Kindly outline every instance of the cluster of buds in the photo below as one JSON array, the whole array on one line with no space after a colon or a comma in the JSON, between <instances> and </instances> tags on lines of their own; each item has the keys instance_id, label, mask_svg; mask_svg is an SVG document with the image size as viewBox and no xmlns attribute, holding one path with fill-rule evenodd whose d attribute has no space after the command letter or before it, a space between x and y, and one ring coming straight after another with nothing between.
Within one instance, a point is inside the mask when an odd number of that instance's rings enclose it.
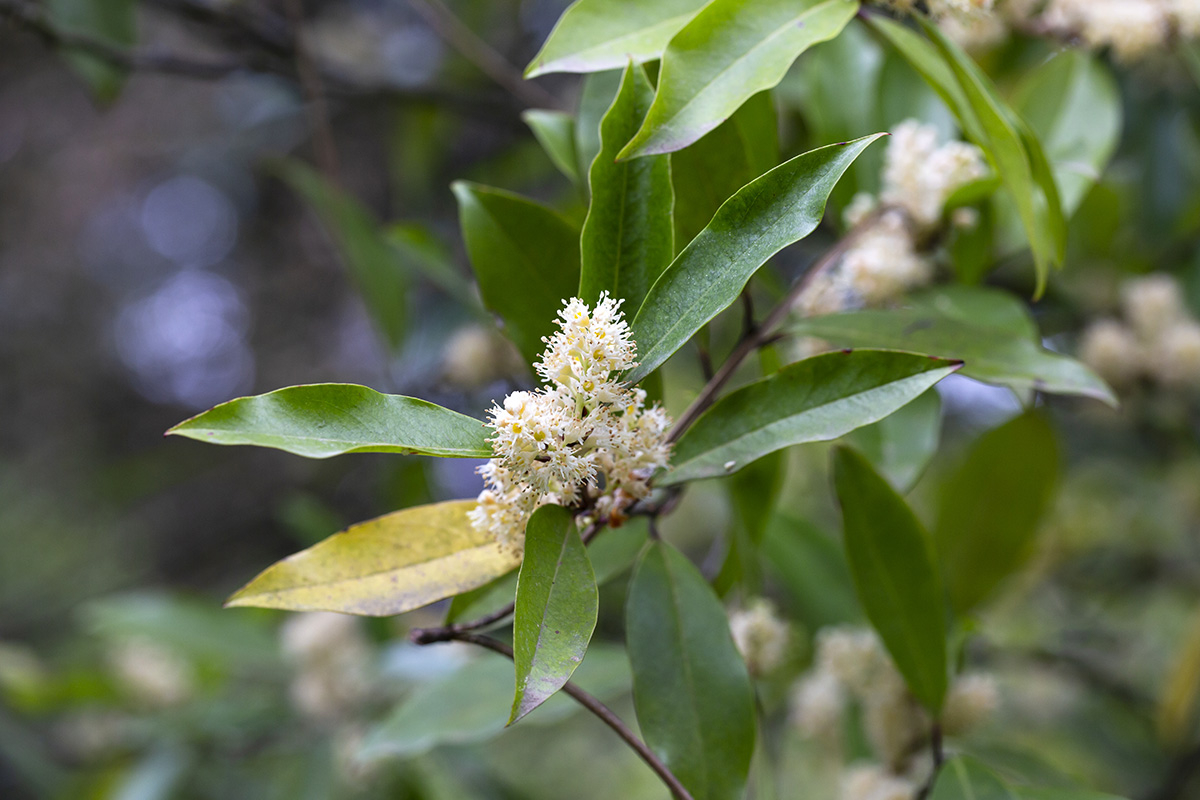
<instances>
[{"instance_id":1,"label":"cluster of buds","mask_svg":"<svg viewBox=\"0 0 1200 800\"><path fill-rule=\"evenodd\" d=\"M791 716L802 735L836 745L841 739L846 707L852 699L858 703L867 737L878 763L856 766L846 772L842 784L842 800L912 800L924 779L921 771L927 768L926 760L917 758L928 741L933 721L909 691L875 633L866 629L834 628L820 633L814 668L798 682L792 693ZM979 725L997 707L998 695L994 680L986 675L966 674L958 677L948 692L940 721L942 731L948 735L962 734Z\"/></svg>"},{"instance_id":2,"label":"cluster of buds","mask_svg":"<svg viewBox=\"0 0 1200 800\"><path fill-rule=\"evenodd\" d=\"M1187 39L1200 38L1200 5L1193 0L1048 0L1038 19L1042 27L1067 35L1078 36L1087 46L1098 49L1108 48L1117 59L1127 63L1139 61L1167 47L1175 36Z\"/></svg>"},{"instance_id":3,"label":"cluster of buds","mask_svg":"<svg viewBox=\"0 0 1200 800\"><path fill-rule=\"evenodd\" d=\"M736 646L743 657L752 676L759 677L767 676L779 669L785 662L791 642L791 630L787 622L780 617L774 604L765 598L757 598L744 608L732 612L729 617L730 628Z\"/></svg>"},{"instance_id":4,"label":"cluster of buds","mask_svg":"<svg viewBox=\"0 0 1200 800\"><path fill-rule=\"evenodd\" d=\"M473 526L491 533L502 546L523 551L525 522L537 507L552 503L585 508L594 517L619 524L627 507L648 495L650 477L668 462L669 446L665 439L670 420L659 407L646 408L646 392L621 383L618 376L635 365L635 346L618 302L604 293L594 308L574 297L559 311L559 331L545 340L547 347L535 369L546 385L534 392L517 391L489 412L495 456L478 470L487 484L470 516Z\"/></svg>"},{"instance_id":5,"label":"cluster of buds","mask_svg":"<svg viewBox=\"0 0 1200 800\"><path fill-rule=\"evenodd\" d=\"M857 196L846 210L846 223L856 227L882 206L878 216L860 235L835 268L821 281L816 282L798 300L799 309L807 315L834 313L848 308L882 305L915 288L928 284L934 277L933 263L920 249L920 242L942 224L946 201L959 188L986 175L982 152L976 147L959 141L939 142L937 128L911 119L896 126L886 151L882 190L878 198L865 193ZM960 209L951 217L954 225L969 226L976 224L970 209Z\"/></svg>"},{"instance_id":6,"label":"cluster of buds","mask_svg":"<svg viewBox=\"0 0 1200 800\"><path fill-rule=\"evenodd\" d=\"M1122 388L1144 379L1170 389L1200 389L1200 324L1186 307L1181 287L1171 276L1159 273L1128 281L1122 288L1121 297L1123 319L1105 318L1092 323L1083 333L1079 348L1079 357L1115 387Z\"/></svg>"}]
</instances>

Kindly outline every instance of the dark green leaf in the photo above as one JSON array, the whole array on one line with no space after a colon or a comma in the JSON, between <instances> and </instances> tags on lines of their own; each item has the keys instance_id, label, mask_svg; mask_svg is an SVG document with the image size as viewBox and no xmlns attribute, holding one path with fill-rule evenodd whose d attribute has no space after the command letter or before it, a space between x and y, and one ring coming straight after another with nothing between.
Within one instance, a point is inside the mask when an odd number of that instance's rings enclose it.
<instances>
[{"instance_id":1,"label":"dark green leaf","mask_svg":"<svg viewBox=\"0 0 1200 800\"><path fill-rule=\"evenodd\" d=\"M48 0L46 5L49 21L56 29L96 40L119 49L130 47L137 42L136 0ZM105 60L78 50L68 49L64 55L67 62L88 84L98 99L106 103L116 99L125 81L127 71Z\"/></svg>"},{"instance_id":2,"label":"dark green leaf","mask_svg":"<svg viewBox=\"0 0 1200 800\"><path fill-rule=\"evenodd\" d=\"M592 164L589 174L591 202L581 237L581 278L579 295L586 303L595 304L603 290L625 301L625 307L631 315L641 304L648 290L674 256L672 217L673 198L669 159L663 155L617 164L616 154L635 132L646 114L654 93L642 67L631 64L626 71L616 98L601 124L601 151Z\"/></svg>"},{"instance_id":3,"label":"dark green leaf","mask_svg":"<svg viewBox=\"0 0 1200 800\"><path fill-rule=\"evenodd\" d=\"M576 146L574 118L570 114L560 111L531 109L522 112L522 118L532 131L555 166L574 184L580 184L579 162Z\"/></svg>"},{"instance_id":4,"label":"dark green leaf","mask_svg":"<svg viewBox=\"0 0 1200 800\"><path fill-rule=\"evenodd\" d=\"M1117 401L1110 388L1087 367L1075 360L1046 350L1029 332L1032 322L1020 301L1001 290L960 287L953 295L934 292L914 297L907 308L858 311L800 320L791 327L795 333L824 340L834 347L887 347L963 361L962 374L989 383L1011 387L1023 396L1034 389L1050 393L1093 397L1114 406ZM979 312L974 321L963 317L958 302L969 302ZM1000 319L1013 321L997 324ZM1023 319L1018 329L1016 319Z\"/></svg>"},{"instance_id":5,"label":"dark green leaf","mask_svg":"<svg viewBox=\"0 0 1200 800\"><path fill-rule=\"evenodd\" d=\"M516 689L509 724L516 722L544 702L565 684L584 657L596 623L598 611L598 591L594 574L571 511L560 506L546 505L534 512L526 527L524 556L517 584L514 618L514 660L516 671Z\"/></svg>"},{"instance_id":6,"label":"dark green leaf","mask_svg":"<svg viewBox=\"0 0 1200 800\"><path fill-rule=\"evenodd\" d=\"M851 576L844 552L837 542L810 522L785 515L775 515L767 526L762 545L762 551L768 571L780 582L792 601L791 605L799 619L812 631L830 625L859 622L863 616L854 593Z\"/></svg>"},{"instance_id":7,"label":"dark green leaf","mask_svg":"<svg viewBox=\"0 0 1200 800\"><path fill-rule=\"evenodd\" d=\"M878 422L858 429L848 435L847 440L870 460L877 470L888 479L896 489L904 493L914 485L935 453L940 438L941 418L941 401L937 391L927 391L914 400Z\"/></svg>"},{"instance_id":8,"label":"dark green leaf","mask_svg":"<svg viewBox=\"0 0 1200 800\"><path fill-rule=\"evenodd\" d=\"M1019 800L1004 781L976 760L965 756L961 756L950 760L943 765L938 775L929 800L963 800L968 797L977 800Z\"/></svg>"},{"instance_id":9,"label":"dark green leaf","mask_svg":"<svg viewBox=\"0 0 1200 800\"><path fill-rule=\"evenodd\" d=\"M600 122L613 102L622 80L624 63L622 68L590 74L584 77L581 88L575 135L577 156L579 160L579 173L586 176L600 149Z\"/></svg>"},{"instance_id":10,"label":"dark green leaf","mask_svg":"<svg viewBox=\"0 0 1200 800\"><path fill-rule=\"evenodd\" d=\"M675 151L690 145L732 115L750 96L777 85L795 59L813 44L835 37L856 14L859 0L712 0L673 37L664 54L657 94L641 129L618 156L623 159Z\"/></svg>"},{"instance_id":11,"label":"dark green leaf","mask_svg":"<svg viewBox=\"0 0 1200 800\"><path fill-rule=\"evenodd\" d=\"M864 609L914 696L936 715L940 710L948 684L945 607L944 597L930 537L906 503L884 479L877 474L863 456L844 446L834 451L834 481L844 523L844 542L857 593Z\"/></svg>"},{"instance_id":12,"label":"dark green leaf","mask_svg":"<svg viewBox=\"0 0 1200 800\"><path fill-rule=\"evenodd\" d=\"M730 800L741 798L754 749L755 729L754 696L747 669L733 642L723 607L701 574L682 554L660 540L649 543L634 571L627 598L627 642L633 670L634 700L639 725L646 742L697 800Z\"/></svg>"},{"instance_id":13,"label":"dark green leaf","mask_svg":"<svg viewBox=\"0 0 1200 800\"><path fill-rule=\"evenodd\" d=\"M470 282L454 263L449 248L426 227L415 223L395 223L386 228L384 235L388 244L396 251L404 264L419 272L444 291L468 308L478 308L478 301Z\"/></svg>"},{"instance_id":14,"label":"dark green leaf","mask_svg":"<svg viewBox=\"0 0 1200 800\"><path fill-rule=\"evenodd\" d=\"M511 193L459 180L451 186L459 203L463 235L485 305L502 317L508 335L530 363L536 361L544 347L542 338L555 330L554 321L564 299L574 296L579 283L579 231L564 218L544 206Z\"/></svg>"},{"instance_id":15,"label":"dark green leaf","mask_svg":"<svg viewBox=\"0 0 1200 800\"><path fill-rule=\"evenodd\" d=\"M625 379L636 383L656 369L701 328L735 300L752 275L776 252L810 234L821 220L830 190L856 157L880 135L876 135L851 142L820 148L797 156L751 182L723 204L709 225L685 248L653 285L632 325L640 363Z\"/></svg>"},{"instance_id":16,"label":"dark green leaf","mask_svg":"<svg viewBox=\"0 0 1200 800\"><path fill-rule=\"evenodd\" d=\"M404 253L391 245L383 233L375 216L358 201L327 182L320 174L300 161L285 159L274 163L274 171L312 206L337 248L362 296L376 326L393 349L399 348L405 337L408 319L406 298L411 270L403 257Z\"/></svg>"},{"instance_id":17,"label":"dark green leaf","mask_svg":"<svg viewBox=\"0 0 1200 800\"><path fill-rule=\"evenodd\" d=\"M401 510L354 526L271 566L230 598L226 605L308 611L320 610L371 616L393 616L478 587L513 569L520 557L497 546L491 536L474 528L466 515L475 505L474 499L439 503Z\"/></svg>"},{"instance_id":18,"label":"dark green leaf","mask_svg":"<svg viewBox=\"0 0 1200 800\"><path fill-rule=\"evenodd\" d=\"M958 368L959 364L907 353L870 350L827 353L791 364L774 374L742 388L719 400L680 438L672 455L673 468L655 483L662 485L729 474L770 452L799 443L830 440L888 416Z\"/></svg>"},{"instance_id":19,"label":"dark green leaf","mask_svg":"<svg viewBox=\"0 0 1200 800\"><path fill-rule=\"evenodd\" d=\"M720 206L741 188L779 163L778 119L771 92L762 92L752 97L727 120L694 144L671 154L671 178L674 187L676 246L681 247L687 244L709 223Z\"/></svg>"},{"instance_id":20,"label":"dark green leaf","mask_svg":"<svg viewBox=\"0 0 1200 800\"><path fill-rule=\"evenodd\" d=\"M1042 416L1030 411L985 434L969 451L965 462L943 486L938 517L934 532L951 602L959 613L966 613L983 601L1003 579L1018 569L1031 554L1039 522L1053 497L1058 469L1058 450L1053 430Z\"/></svg>"},{"instance_id":21,"label":"dark green leaf","mask_svg":"<svg viewBox=\"0 0 1200 800\"><path fill-rule=\"evenodd\" d=\"M273 448L311 458L325 458L341 454L379 452L469 458L490 458L489 429L480 421L417 398L382 394L367 387L350 384L316 384L289 387L261 395L234 399L180 423L166 432L210 443L228 445L251 445Z\"/></svg>"},{"instance_id":22,"label":"dark green leaf","mask_svg":"<svg viewBox=\"0 0 1200 800\"><path fill-rule=\"evenodd\" d=\"M767 525L773 514L782 489L787 467L786 453L780 450L759 459L733 475L726 483L734 513L728 536L728 549L721 569L713 583L718 594L724 596L736 585L741 585L748 594L757 595L762 593L762 581L759 548Z\"/></svg>"},{"instance_id":23,"label":"dark green leaf","mask_svg":"<svg viewBox=\"0 0 1200 800\"><path fill-rule=\"evenodd\" d=\"M540 51L526 69L526 78L553 72L595 72L624 67L631 59L637 63L657 59L670 40L704 4L706 0L656 0L652 3L641 0L577 0L563 14Z\"/></svg>"}]
</instances>

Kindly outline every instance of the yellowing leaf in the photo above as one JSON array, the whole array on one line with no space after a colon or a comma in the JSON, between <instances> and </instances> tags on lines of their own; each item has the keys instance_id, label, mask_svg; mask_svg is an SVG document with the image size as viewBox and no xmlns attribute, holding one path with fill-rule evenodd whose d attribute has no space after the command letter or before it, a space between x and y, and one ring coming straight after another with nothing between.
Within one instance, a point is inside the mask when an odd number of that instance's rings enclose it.
<instances>
[{"instance_id":1,"label":"yellowing leaf","mask_svg":"<svg viewBox=\"0 0 1200 800\"><path fill-rule=\"evenodd\" d=\"M226 605L310 611L322 610L370 616L397 615L477 587L516 567L520 557L501 549L487 534L472 528L466 514L475 504L475 500L458 500L405 509L354 526L271 566L228 600Z\"/></svg>"}]
</instances>

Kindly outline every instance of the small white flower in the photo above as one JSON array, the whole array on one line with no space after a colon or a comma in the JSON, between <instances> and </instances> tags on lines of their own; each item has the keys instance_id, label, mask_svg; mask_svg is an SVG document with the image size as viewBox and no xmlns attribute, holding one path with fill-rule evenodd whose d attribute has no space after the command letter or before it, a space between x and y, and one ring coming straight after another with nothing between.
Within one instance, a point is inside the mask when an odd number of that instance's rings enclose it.
<instances>
[{"instance_id":1,"label":"small white flower","mask_svg":"<svg viewBox=\"0 0 1200 800\"><path fill-rule=\"evenodd\" d=\"M1155 273L1126 281L1121 288L1122 309L1125 317L1139 336L1145 339L1152 339L1169 327L1187 318L1182 288L1173 277L1164 273Z\"/></svg>"},{"instance_id":2,"label":"small white flower","mask_svg":"<svg viewBox=\"0 0 1200 800\"><path fill-rule=\"evenodd\" d=\"M995 711L999 702L999 692L994 678L988 675L978 674L967 674L957 678L947 694L941 720L944 732L949 735L961 734L976 727Z\"/></svg>"},{"instance_id":3,"label":"small white flower","mask_svg":"<svg viewBox=\"0 0 1200 800\"><path fill-rule=\"evenodd\" d=\"M841 736L841 725L846 703L846 691L834 675L822 670L818 670L801 679L794 687L790 696L789 711L789 720L805 738L835 741Z\"/></svg>"},{"instance_id":4,"label":"small white flower","mask_svg":"<svg viewBox=\"0 0 1200 800\"><path fill-rule=\"evenodd\" d=\"M745 660L751 674L757 676L769 675L783 664L790 641L790 629L786 621L780 619L773 603L763 598L758 598L746 608L731 613L729 623L734 642Z\"/></svg>"},{"instance_id":5,"label":"small white flower","mask_svg":"<svg viewBox=\"0 0 1200 800\"><path fill-rule=\"evenodd\" d=\"M1157 377L1165 386L1192 389L1200 389L1200 324L1193 320L1187 320L1177 323L1164 331L1151 355L1151 365Z\"/></svg>"},{"instance_id":6,"label":"small white flower","mask_svg":"<svg viewBox=\"0 0 1200 800\"><path fill-rule=\"evenodd\" d=\"M1135 381L1144 369L1144 357L1141 345L1133 331L1117 320L1103 319L1091 324L1084 330L1078 350L1079 358L1098 373L1103 379L1117 387L1127 386Z\"/></svg>"}]
</instances>

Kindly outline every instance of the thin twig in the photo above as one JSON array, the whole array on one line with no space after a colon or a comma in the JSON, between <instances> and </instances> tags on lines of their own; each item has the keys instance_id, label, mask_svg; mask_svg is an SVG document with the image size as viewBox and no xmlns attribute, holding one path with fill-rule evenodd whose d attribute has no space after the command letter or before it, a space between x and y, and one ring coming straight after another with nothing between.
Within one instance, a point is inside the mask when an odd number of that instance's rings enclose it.
<instances>
[{"instance_id":1,"label":"thin twig","mask_svg":"<svg viewBox=\"0 0 1200 800\"><path fill-rule=\"evenodd\" d=\"M945 760L943 745L943 733L940 722L935 721L931 726L930 737L930 744L932 764L931 773L916 796L916 800L925 800L932 791L941 768Z\"/></svg>"},{"instance_id":2,"label":"thin twig","mask_svg":"<svg viewBox=\"0 0 1200 800\"><path fill-rule=\"evenodd\" d=\"M535 84L526 81L520 72L503 56L458 19L440 0L409 0L410 5L425 21L435 33L494 82L503 88L524 104L534 107L559 108L561 104L558 98Z\"/></svg>"},{"instance_id":3,"label":"thin twig","mask_svg":"<svg viewBox=\"0 0 1200 800\"><path fill-rule=\"evenodd\" d=\"M340 163L320 74L308 48L304 29L302 0L286 0L286 6L295 56L296 71L308 110L317 164L327 181L336 187L340 185Z\"/></svg>"},{"instance_id":4,"label":"thin twig","mask_svg":"<svg viewBox=\"0 0 1200 800\"><path fill-rule=\"evenodd\" d=\"M678 418L668 435L668 442L675 442L715 400L717 395L748 356L773 338L775 330L791 312L796 301L813 282L831 268L854 243L864 231L877 221L883 209L879 209L868 216L831 247L794 285L757 328L742 337L734 350L688 408Z\"/></svg>"},{"instance_id":5,"label":"thin twig","mask_svg":"<svg viewBox=\"0 0 1200 800\"><path fill-rule=\"evenodd\" d=\"M571 682L567 682L563 687L564 692L610 727L650 767L669 789L676 800L693 800L692 796L665 764L653 753L613 711L593 696ZM490 637L472 633L463 633L456 637L456 640L475 644L513 659L513 650L507 645Z\"/></svg>"}]
</instances>

